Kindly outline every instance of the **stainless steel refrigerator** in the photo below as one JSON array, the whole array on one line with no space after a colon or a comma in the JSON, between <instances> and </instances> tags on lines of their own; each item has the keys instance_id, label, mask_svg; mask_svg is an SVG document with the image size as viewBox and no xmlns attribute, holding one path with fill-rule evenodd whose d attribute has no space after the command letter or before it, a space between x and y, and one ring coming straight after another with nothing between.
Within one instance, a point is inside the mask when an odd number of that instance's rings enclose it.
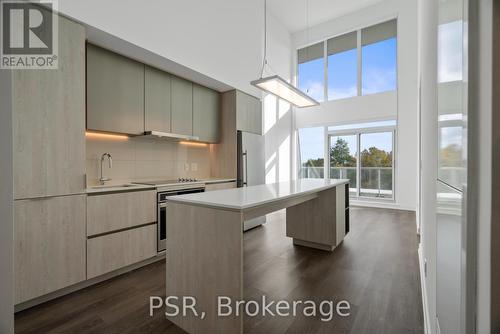
<instances>
[{"instance_id":1,"label":"stainless steel refrigerator","mask_svg":"<svg viewBox=\"0 0 500 334\"><path fill-rule=\"evenodd\" d=\"M252 186L254 185L265 184L265 154L264 150L265 146L264 136L242 131L238 131L237 136L237 183L238 187ZM262 216L244 222L244 231L248 230L261 225L266 222L266 217Z\"/></svg>"}]
</instances>

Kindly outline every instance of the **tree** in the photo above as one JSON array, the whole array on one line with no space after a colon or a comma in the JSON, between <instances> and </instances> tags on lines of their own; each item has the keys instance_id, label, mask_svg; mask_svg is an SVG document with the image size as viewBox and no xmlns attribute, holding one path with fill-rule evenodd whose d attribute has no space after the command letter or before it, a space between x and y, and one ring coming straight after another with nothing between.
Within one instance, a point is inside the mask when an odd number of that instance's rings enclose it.
<instances>
[{"instance_id":1,"label":"tree","mask_svg":"<svg viewBox=\"0 0 500 334\"><path fill-rule=\"evenodd\" d=\"M356 158L351 155L349 147L347 141L342 138L338 138L335 144L331 149L330 154L330 167L356 167Z\"/></svg>"},{"instance_id":2,"label":"tree","mask_svg":"<svg viewBox=\"0 0 500 334\"><path fill-rule=\"evenodd\" d=\"M441 149L440 155L441 165L443 167L461 167L462 165L462 159L460 147L456 144L451 144L446 147Z\"/></svg>"},{"instance_id":3,"label":"tree","mask_svg":"<svg viewBox=\"0 0 500 334\"><path fill-rule=\"evenodd\" d=\"M303 163L303 167L323 167L324 165L324 159L322 158L318 158L316 159L310 159L307 161Z\"/></svg>"},{"instance_id":4,"label":"tree","mask_svg":"<svg viewBox=\"0 0 500 334\"><path fill-rule=\"evenodd\" d=\"M364 167L392 167L392 152L386 152L385 150L381 150L375 147L371 147L368 149L366 149L361 152L361 165Z\"/></svg>"}]
</instances>

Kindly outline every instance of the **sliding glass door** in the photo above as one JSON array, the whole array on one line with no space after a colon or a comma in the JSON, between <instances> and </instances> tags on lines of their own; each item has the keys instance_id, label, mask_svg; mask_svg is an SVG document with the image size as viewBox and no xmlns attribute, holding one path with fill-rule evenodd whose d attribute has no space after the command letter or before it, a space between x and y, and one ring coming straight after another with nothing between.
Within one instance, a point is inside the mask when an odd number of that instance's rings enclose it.
<instances>
[{"instance_id":1,"label":"sliding glass door","mask_svg":"<svg viewBox=\"0 0 500 334\"><path fill-rule=\"evenodd\" d=\"M394 146L395 128L385 128L383 129L357 129L353 131L329 131L329 146L328 150L329 154L329 178L336 179L341 178L350 180L350 195L353 197L375 199L394 199Z\"/></svg>"},{"instance_id":2,"label":"sliding glass door","mask_svg":"<svg viewBox=\"0 0 500 334\"><path fill-rule=\"evenodd\" d=\"M393 132L378 132L376 133L364 133L360 134L360 174L361 184L359 192L359 196L363 197L382 198L393 198Z\"/></svg>"}]
</instances>

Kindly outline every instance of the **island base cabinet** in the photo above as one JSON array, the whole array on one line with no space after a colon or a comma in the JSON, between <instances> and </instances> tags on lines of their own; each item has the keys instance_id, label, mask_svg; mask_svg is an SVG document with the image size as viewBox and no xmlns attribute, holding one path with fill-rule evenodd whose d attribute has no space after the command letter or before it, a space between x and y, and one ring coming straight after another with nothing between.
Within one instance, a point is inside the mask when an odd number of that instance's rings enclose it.
<instances>
[{"instance_id":1,"label":"island base cabinet","mask_svg":"<svg viewBox=\"0 0 500 334\"><path fill-rule=\"evenodd\" d=\"M86 262L85 255L86 243L85 218L86 195L73 195L69 196L21 200L14 201L14 229L15 303L18 304L80 282L86 279Z\"/></svg>"},{"instance_id":2,"label":"island base cabinet","mask_svg":"<svg viewBox=\"0 0 500 334\"><path fill-rule=\"evenodd\" d=\"M331 189L325 190L319 193L317 198L305 202L286 209L286 235L294 239L294 244L324 250L332 251L338 243L337 238L337 205L338 201L337 196L337 187Z\"/></svg>"},{"instance_id":3,"label":"island base cabinet","mask_svg":"<svg viewBox=\"0 0 500 334\"><path fill-rule=\"evenodd\" d=\"M157 235L157 224L153 224L145 226L87 239L87 279L93 278L120 268L154 257L157 253L156 237Z\"/></svg>"}]
</instances>

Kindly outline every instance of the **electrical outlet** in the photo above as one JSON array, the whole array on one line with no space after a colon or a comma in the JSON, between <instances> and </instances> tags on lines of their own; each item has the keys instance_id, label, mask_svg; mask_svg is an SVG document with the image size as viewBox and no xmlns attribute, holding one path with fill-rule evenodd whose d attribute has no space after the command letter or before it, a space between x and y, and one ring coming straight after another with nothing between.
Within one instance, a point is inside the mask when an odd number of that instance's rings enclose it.
<instances>
[{"instance_id":1,"label":"electrical outlet","mask_svg":"<svg viewBox=\"0 0 500 334\"><path fill-rule=\"evenodd\" d=\"M198 169L198 164L196 163L191 163L191 171L196 172Z\"/></svg>"},{"instance_id":2,"label":"electrical outlet","mask_svg":"<svg viewBox=\"0 0 500 334\"><path fill-rule=\"evenodd\" d=\"M185 163L184 165L184 169L185 171L189 171L190 167L189 163Z\"/></svg>"}]
</instances>

